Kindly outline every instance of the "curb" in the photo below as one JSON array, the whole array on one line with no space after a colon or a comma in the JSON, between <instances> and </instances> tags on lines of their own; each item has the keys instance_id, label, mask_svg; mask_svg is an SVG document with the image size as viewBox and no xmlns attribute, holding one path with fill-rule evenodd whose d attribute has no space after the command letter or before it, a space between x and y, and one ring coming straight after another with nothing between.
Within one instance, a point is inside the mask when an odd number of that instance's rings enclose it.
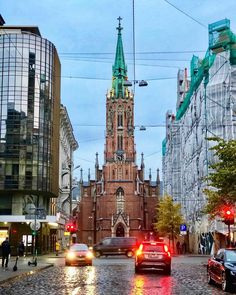
<instances>
[{"instance_id":1,"label":"curb","mask_svg":"<svg viewBox=\"0 0 236 295\"><path fill-rule=\"evenodd\" d=\"M28 276L33 275L41 271L54 266L54 264L50 264L45 266L39 268L39 269L27 271L22 273L18 275L15 275L1 281L0 282L0 286L13 280L18 280L24 277Z\"/></svg>"}]
</instances>

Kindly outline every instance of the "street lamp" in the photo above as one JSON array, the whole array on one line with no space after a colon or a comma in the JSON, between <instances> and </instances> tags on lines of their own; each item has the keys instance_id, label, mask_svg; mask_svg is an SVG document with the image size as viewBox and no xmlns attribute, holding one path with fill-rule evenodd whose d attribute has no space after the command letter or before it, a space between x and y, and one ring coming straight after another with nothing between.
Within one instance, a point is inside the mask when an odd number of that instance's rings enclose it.
<instances>
[{"instance_id":1,"label":"street lamp","mask_svg":"<svg viewBox=\"0 0 236 295\"><path fill-rule=\"evenodd\" d=\"M144 80L139 80L141 81L137 80L135 80L133 81L134 85L137 84L140 86L138 87L148 86L148 82ZM133 85L131 81L127 80L123 82L123 86L130 87Z\"/></svg>"}]
</instances>

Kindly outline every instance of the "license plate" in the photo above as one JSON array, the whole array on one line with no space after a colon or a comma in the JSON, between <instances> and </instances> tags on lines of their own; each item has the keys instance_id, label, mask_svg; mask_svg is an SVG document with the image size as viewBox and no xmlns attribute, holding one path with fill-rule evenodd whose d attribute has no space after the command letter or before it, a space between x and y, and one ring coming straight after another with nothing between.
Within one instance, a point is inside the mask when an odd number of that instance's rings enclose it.
<instances>
[{"instance_id":1,"label":"license plate","mask_svg":"<svg viewBox=\"0 0 236 295\"><path fill-rule=\"evenodd\" d=\"M162 259L162 255L156 254L147 254L146 253L145 258L149 258Z\"/></svg>"}]
</instances>

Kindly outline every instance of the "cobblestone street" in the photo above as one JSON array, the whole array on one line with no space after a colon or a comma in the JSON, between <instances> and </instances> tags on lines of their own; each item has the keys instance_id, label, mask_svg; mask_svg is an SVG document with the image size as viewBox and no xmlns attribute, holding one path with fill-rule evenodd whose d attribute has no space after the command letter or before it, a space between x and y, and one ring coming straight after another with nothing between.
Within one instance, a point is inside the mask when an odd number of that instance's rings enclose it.
<instances>
[{"instance_id":1,"label":"cobblestone street","mask_svg":"<svg viewBox=\"0 0 236 295\"><path fill-rule=\"evenodd\" d=\"M134 261L131 259L116 257L97 259L94 260L93 266L81 267L64 267L64 258L55 259L55 266L26 277L6 283L0 286L0 294L5 295L21 294L28 295L37 294L42 295L47 294L54 295L58 294L73 295L144 295L162 294L164 295L173 294L185 295L200 294L212 294L216 295L221 294L230 294L222 292L220 287L215 285L209 286L206 281L206 257L188 257L181 256L173 258L172 275L168 276L164 275L160 272L148 272L144 271L138 275L134 273Z\"/></svg>"}]
</instances>

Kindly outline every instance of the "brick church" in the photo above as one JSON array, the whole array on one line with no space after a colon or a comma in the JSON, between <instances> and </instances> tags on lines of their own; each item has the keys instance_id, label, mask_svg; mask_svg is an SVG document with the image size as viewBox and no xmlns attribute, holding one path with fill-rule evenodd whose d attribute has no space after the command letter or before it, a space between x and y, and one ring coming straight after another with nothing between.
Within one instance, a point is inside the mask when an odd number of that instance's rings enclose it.
<instances>
[{"instance_id":1,"label":"brick church","mask_svg":"<svg viewBox=\"0 0 236 295\"><path fill-rule=\"evenodd\" d=\"M157 177L153 182L150 173L148 181L144 179L144 171L145 167L143 153L141 158L140 169L136 163L136 155L134 137L134 93L128 89L127 67L125 63L121 31L122 29L119 17L118 34L115 60L112 70L112 86L106 96L106 139L104 155L104 163L101 170L99 167L98 154L96 154L95 171L95 180L83 180L82 171L80 180L81 198L77 209L78 219L78 241L91 245L96 243L105 237L113 236L136 236L141 240L153 230L153 222L155 222L156 207L160 192L160 186L159 171L157 168Z\"/></svg>"}]
</instances>

